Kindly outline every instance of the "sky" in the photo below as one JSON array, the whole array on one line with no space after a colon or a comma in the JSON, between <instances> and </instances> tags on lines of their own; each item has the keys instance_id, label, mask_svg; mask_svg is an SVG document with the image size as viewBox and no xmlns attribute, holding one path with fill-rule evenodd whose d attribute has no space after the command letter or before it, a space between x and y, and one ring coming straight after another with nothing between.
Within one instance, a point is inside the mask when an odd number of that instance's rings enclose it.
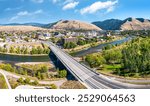
<instances>
[{"instance_id":1,"label":"sky","mask_svg":"<svg viewBox=\"0 0 150 106\"><path fill-rule=\"evenodd\" d=\"M59 20L79 20L87 22L101 21L114 18L115 19L124 19L129 17L138 18L143 18L150 19L150 8L149 3L150 5L150 0L0 0L0 24L15 23L26 23L31 22L46 23L50 23L55 22Z\"/></svg>"}]
</instances>

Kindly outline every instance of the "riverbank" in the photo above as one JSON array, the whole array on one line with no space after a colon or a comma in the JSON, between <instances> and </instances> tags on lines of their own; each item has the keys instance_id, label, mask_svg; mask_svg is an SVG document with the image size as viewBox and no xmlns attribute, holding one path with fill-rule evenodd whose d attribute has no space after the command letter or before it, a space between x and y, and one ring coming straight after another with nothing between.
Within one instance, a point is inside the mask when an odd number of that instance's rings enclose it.
<instances>
[{"instance_id":1,"label":"riverbank","mask_svg":"<svg viewBox=\"0 0 150 106\"><path fill-rule=\"evenodd\" d=\"M6 53L0 52L0 56L1 54L6 55L19 56L47 56L49 54L22 54L10 53Z\"/></svg>"},{"instance_id":2,"label":"riverbank","mask_svg":"<svg viewBox=\"0 0 150 106\"><path fill-rule=\"evenodd\" d=\"M82 46L78 46L72 49L65 49L63 50L69 53L72 54L85 50L86 50L90 48L95 47L102 44L108 43L108 42L102 41L98 41L98 42L86 44ZM123 37L119 36L118 36L113 39L109 41L110 42L111 42L123 39Z\"/></svg>"},{"instance_id":3,"label":"riverbank","mask_svg":"<svg viewBox=\"0 0 150 106\"><path fill-rule=\"evenodd\" d=\"M0 61L6 62L4 61L9 62L15 62L13 63L18 62L49 62L50 60L49 55L19 55L5 54L1 54L0 52Z\"/></svg>"},{"instance_id":4,"label":"riverbank","mask_svg":"<svg viewBox=\"0 0 150 106\"><path fill-rule=\"evenodd\" d=\"M108 42L101 44L98 45L90 48L84 49L86 50L77 51L73 53L69 53L73 56L76 57L82 57L88 54L96 53L101 51L102 49L108 45L119 45L130 40L132 38L130 37L125 37L127 38L123 37L122 36L121 40L116 40L109 42Z\"/></svg>"}]
</instances>

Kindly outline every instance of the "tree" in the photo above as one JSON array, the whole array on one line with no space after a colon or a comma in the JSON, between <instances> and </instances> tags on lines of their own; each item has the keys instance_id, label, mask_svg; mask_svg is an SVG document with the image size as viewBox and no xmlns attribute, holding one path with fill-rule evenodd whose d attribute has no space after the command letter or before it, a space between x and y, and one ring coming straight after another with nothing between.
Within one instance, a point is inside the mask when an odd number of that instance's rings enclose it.
<instances>
[{"instance_id":1,"label":"tree","mask_svg":"<svg viewBox=\"0 0 150 106\"><path fill-rule=\"evenodd\" d=\"M15 39L13 37L12 42L15 42Z\"/></svg>"},{"instance_id":2,"label":"tree","mask_svg":"<svg viewBox=\"0 0 150 106\"><path fill-rule=\"evenodd\" d=\"M74 48L78 45L77 44L73 42L69 42L67 43L66 43L62 46L66 49L69 49Z\"/></svg>"},{"instance_id":3,"label":"tree","mask_svg":"<svg viewBox=\"0 0 150 106\"><path fill-rule=\"evenodd\" d=\"M24 82L24 81L22 77L18 79L17 82L21 83L22 85Z\"/></svg>"},{"instance_id":4,"label":"tree","mask_svg":"<svg viewBox=\"0 0 150 106\"><path fill-rule=\"evenodd\" d=\"M98 67L102 65L106 62L105 58L101 55L99 54L97 55L93 54L89 54L91 55L88 55L85 57L85 61L89 63L90 67Z\"/></svg>"},{"instance_id":5,"label":"tree","mask_svg":"<svg viewBox=\"0 0 150 106\"><path fill-rule=\"evenodd\" d=\"M114 46L110 44L109 44L102 49L106 50L110 49Z\"/></svg>"},{"instance_id":6,"label":"tree","mask_svg":"<svg viewBox=\"0 0 150 106\"><path fill-rule=\"evenodd\" d=\"M140 73L142 75L148 75L146 74L150 73L150 44L149 46L150 42L150 38L142 38L144 39L134 41L124 49L123 49L122 53L123 57L122 58L123 66L127 71L124 73L135 74Z\"/></svg>"},{"instance_id":7,"label":"tree","mask_svg":"<svg viewBox=\"0 0 150 106\"><path fill-rule=\"evenodd\" d=\"M25 54L28 54L28 49L26 47L23 53Z\"/></svg>"},{"instance_id":8,"label":"tree","mask_svg":"<svg viewBox=\"0 0 150 106\"><path fill-rule=\"evenodd\" d=\"M50 84L50 88L53 89L57 89L57 86L54 84Z\"/></svg>"},{"instance_id":9,"label":"tree","mask_svg":"<svg viewBox=\"0 0 150 106\"><path fill-rule=\"evenodd\" d=\"M30 84L30 79L28 78L27 77L24 81L25 84Z\"/></svg>"},{"instance_id":10,"label":"tree","mask_svg":"<svg viewBox=\"0 0 150 106\"><path fill-rule=\"evenodd\" d=\"M38 54L38 53L35 47L34 46L30 52L32 54Z\"/></svg>"},{"instance_id":11,"label":"tree","mask_svg":"<svg viewBox=\"0 0 150 106\"><path fill-rule=\"evenodd\" d=\"M21 66L19 69L18 67L18 74L20 74L24 75L23 72L24 74L24 70Z\"/></svg>"},{"instance_id":12,"label":"tree","mask_svg":"<svg viewBox=\"0 0 150 106\"><path fill-rule=\"evenodd\" d=\"M29 38L27 37L23 39L27 42L29 42Z\"/></svg>"},{"instance_id":13,"label":"tree","mask_svg":"<svg viewBox=\"0 0 150 106\"><path fill-rule=\"evenodd\" d=\"M80 39L81 40L78 40L77 44L80 45L85 45L87 43L85 41Z\"/></svg>"},{"instance_id":14,"label":"tree","mask_svg":"<svg viewBox=\"0 0 150 106\"><path fill-rule=\"evenodd\" d=\"M121 50L106 50L108 51L104 51L103 54L104 57L108 63L112 63L112 64L116 63L120 63L122 59L122 55Z\"/></svg>"},{"instance_id":15,"label":"tree","mask_svg":"<svg viewBox=\"0 0 150 106\"><path fill-rule=\"evenodd\" d=\"M36 80L33 82L31 83L34 85L38 85L40 83Z\"/></svg>"},{"instance_id":16,"label":"tree","mask_svg":"<svg viewBox=\"0 0 150 106\"><path fill-rule=\"evenodd\" d=\"M10 47L9 53L10 52L11 53L15 53L15 51L14 47Z\"/></svg>"},{"instance_id":17,"label":"tree","mask_svg":"<svg viewBox=\"0 0 150 106\"><path fill-rule=\"evenodd\" d=\"M37 78L40 79L41 79L41 74L38 70L37 74Z\"/></svg>"},{"instance_id":18,"label":"tree","mask_svg":"<svg viewBox=\"0 0 150 106\"><path fill-rule=\"evenodd\" d=\"M48 67L46 66L42 66L40 70L41 73L45 73L48 72Z\"/></svg>"},{"instance_id":19,"label":"tree","mask_svg":"<svg viewBox=\"0 0 150 106\"><path fill-rule=\"evenodd\" d=\"M14 68L10 65L12 64L7 64L3 66L2 69L10 72L14 72Z\"/></svg>"},{"instance_id":20,"label":"tree","mask_svg":"<svg viewBox=\"0 0 150 106\"><path fill-rule=\"evenodd\" d=\"M58 77L61 78L65 78L67 75L67 71L65 70L59 70L58 73Z\"/></svg>"},{"instance_id":21,"label":"tree","mask_svg":"<svg viewBox=\"0 0 150 106\"><path fill-rule=\"evenodd\" d=\"M17 47L16 52L18 54L22 53L21 52L21 51L20 47Z\"/></svg>"},{"instance_id":22,"label":"tree","mask_svg":"<svg viewBox=\"0 0 150 106\"><path fill-rule=\"evenodd\" d=\"M43 53L43 49L39 46L37 48L37 52L38 54L42 54Z\"/></svg>"}]
</instances>

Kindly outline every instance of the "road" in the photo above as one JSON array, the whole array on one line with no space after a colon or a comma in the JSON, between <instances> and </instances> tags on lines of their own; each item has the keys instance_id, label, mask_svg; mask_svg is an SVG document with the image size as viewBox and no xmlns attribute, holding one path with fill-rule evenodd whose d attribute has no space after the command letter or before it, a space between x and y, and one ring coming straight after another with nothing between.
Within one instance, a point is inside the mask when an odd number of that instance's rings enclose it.
<instances>
[{"instance_id":1,"label":"road","mask_svg":"<svg viewBox=\"0 0 150 106\"><path fill-rule=\"evenodd\" d=\"M0 70L0 73L3 75L7 85L8 89L12 89L11 88L10 84L6 76L3 72L3 71Z\"/></svg>"},{"instance_id":2,"label":"road","mask_svg":"<svg viewBox=\"0 0 150 106\"><path fill-rule=\"evenodd\" d=\"M129 84L120 82L109 78L105 76L100 74L100 75L95 72L86 66L81 64L78 62L71 56L66 53L58 47L52 43L50 42L42 42L44 43L48 45L49 45L49 46L51 50L56 56L64 65L72 74L73 75L74 75L77 80L78 80L88 88L93 89L128 89L133 88L131 89L136 88L147 88L150 86L145 86Z\"/></svg>"}]
</instances>

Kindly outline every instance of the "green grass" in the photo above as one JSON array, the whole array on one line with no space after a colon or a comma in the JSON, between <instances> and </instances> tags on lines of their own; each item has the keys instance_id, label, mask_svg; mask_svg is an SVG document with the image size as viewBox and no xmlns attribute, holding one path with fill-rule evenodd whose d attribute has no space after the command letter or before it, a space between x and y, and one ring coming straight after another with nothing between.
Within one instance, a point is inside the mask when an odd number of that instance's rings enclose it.
<instances>
[{"instance_id":1,"label":"green grass","mask_svg":"<svg viewBox=\"0 0 150 106\"><path fill-rule=\"evenodd\" d=\"M104 65L104 69L105 68L109 70L120 69L121 68L121 64L116 64L112 65Z\"/></svg>"},{"instance_id":2,"label":"green grass","mask_svg":"<svg viewBox=\"0 0 150 106\"><path fill-rule=\"evenodd\" d=\"M7 89L8 88L4 78L3 75L0 74L0 89Z\"/></svg>"},{"instance_id":3,"label":"green grass","mask_svg":"<svg viewBox=\"0 0 150 106\"><path fill-rule=\"evenodd\" d=\"M106 74L113 74L114 70L119 69L121 68L121 64L117 64L111 65L112 64L107 65L109 64L104 64L103 67L98 69L97 72L98 72Z\"/></svg>"}]
</instances>

